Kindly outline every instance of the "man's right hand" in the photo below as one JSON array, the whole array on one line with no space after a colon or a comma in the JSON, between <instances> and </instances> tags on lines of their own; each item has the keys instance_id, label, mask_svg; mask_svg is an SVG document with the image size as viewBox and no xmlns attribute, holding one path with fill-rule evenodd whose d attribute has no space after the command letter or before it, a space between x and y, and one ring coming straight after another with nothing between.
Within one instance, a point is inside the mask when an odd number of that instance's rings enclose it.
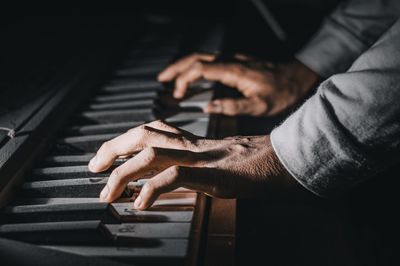
<instances>
[{"instance_id":1,"label":"man's right hand","mask_svg":"<svg viewBox=\"0 0 400 266\"><path fill-rule=\"evenodd\" d=\"M181 59L169 66L158 75L158 81L165 82L175 80L175 86L173 94L175 98L183 98L191 83L201 79L219 82L229 87L235 88L243 94L245 98L237 99L232 99L228 98L215 100L211 102L205 107L204 111L210 113L216 113L228 115L239 115L244 114L256 116L269 116L277 114L300 101L320 78L317 74L298 61L282 64L258 61L242 55L235 56L238 61L232 62L215 62L217 55L207 54L193 54Z\"/></svg>"}]
</instances>

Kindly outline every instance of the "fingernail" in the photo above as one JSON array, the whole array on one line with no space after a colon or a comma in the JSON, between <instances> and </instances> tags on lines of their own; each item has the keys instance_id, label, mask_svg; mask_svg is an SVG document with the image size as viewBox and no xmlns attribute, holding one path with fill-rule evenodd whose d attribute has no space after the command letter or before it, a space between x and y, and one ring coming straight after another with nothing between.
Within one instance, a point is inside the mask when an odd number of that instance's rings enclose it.
<instances>
[{"instance_id":1,"label":"fingernail","mask_svg":"<svg viewBox=\"0 0 400 266\"><path fill-rule=\"evenodd\" d=\"M90 160L89 164L89 168L93 169L96 165L97 160L97 156L95 156Z\"/></svg>"},{"instance_id":2,"label":"fingernail","mask_svg":"<svg viewBox=\"0 0 400 266\"><path fill-rule=\"evenodd\" d=\"M109 193L109 189L107 184L103 189L100 194L100 198L104 200L105 199L106 199Z\"/></svg>"},{"instance_id":3,"label":"fingernail","mask_svg":"<svg viewBox=\"0 0 400 266\"><path fill-rule=\"evenodd\" d=\"M134 207L138 209L139 208L141 208L142 204L142 200L140 196L140 194L136 199L134 203Z\"/></svg>"}]
</instances>

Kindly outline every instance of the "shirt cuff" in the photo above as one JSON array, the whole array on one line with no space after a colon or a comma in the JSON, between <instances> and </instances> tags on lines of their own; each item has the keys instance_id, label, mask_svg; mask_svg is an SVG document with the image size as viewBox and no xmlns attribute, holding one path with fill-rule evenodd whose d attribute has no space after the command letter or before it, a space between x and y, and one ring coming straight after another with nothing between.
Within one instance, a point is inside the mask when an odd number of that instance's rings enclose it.
<instances>
[{"instance_id":1,"label":"shirt cuff","mask_svg":"<svg viewBox=\"0 0 400 266\"><path fill-rule=\"evenodd\" d=\"M273 130L271 134L271 140L273 148L280 161L290 174L301 184L306 188L316 194L322 197L331 197L341 193L362 179L362 174L356 171L362 168L365 162L365 158L358 150L354 143L350 141L341 127L330 114L329 108L319 92L311 98L298 110L294 113L281 125Z\"/></svg>"}]
</instances>

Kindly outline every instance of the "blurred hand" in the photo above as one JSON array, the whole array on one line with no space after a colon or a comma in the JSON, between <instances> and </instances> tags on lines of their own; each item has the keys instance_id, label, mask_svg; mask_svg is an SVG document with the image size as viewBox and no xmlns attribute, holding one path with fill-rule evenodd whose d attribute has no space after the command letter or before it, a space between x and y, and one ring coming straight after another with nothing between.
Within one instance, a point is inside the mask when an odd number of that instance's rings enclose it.
<instances>
[{"instance_id":1,"label":"blurred hand","mask_svg":"<svg viewBox=\"0 0 400 266\"><path fill-rule=\"evenodd\" d=\"M107 170L118 157L131 155L137 152L137 154L120 166L113 170L105 187L100 194L100 201L112 202L120 196L129 182L148 176L152 176L144 185L134 203L134 207L138 209L145 209L152 205L159 195L181 187L203 192L211 196L226 198L256 196L265 192L267 187L287 186L297 182L288 174L277 158L271 146L269 136L243 137L236 137L217 140L200 138L194 135L171 126L160 121L157 121L137 127L103 144L89 164L90 171L99 172Z\"/></svg>"},{"instance_id":2,"label":"blurred hand","mask_svg":"<svg viewBox=\"0 0 400 266\"><path fill-rule=\"evenodd\" d=\"M258 61L243 55L236 55L237 62L215 62L216 55L208 54L193 54L179 60L162 71L158 76L158 81L165 82L175 80L175 86L173 94L175 98L183 98L190 84L200 79L204 79L219 82L229 87L235 88L243 94L245 98L237 99L222 99L214 100L205 107L204 111L210 113L218 113L232 116L237 115L244 114L256 116L271 116L279 113L303 99L319 78L317 74L298 61L282 64Z\"/></svg>"}]
</instances>

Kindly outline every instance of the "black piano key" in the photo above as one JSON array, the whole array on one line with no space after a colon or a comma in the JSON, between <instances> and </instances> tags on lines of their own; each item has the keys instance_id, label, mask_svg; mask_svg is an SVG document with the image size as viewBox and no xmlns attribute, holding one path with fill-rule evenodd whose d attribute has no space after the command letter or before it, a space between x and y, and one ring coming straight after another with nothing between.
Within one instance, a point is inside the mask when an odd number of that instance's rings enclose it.
<instances>
[{"instance_id":1,"label":"black piano key","mask_svg":"<svg viewBox=\"0 0 400 266\"><path fill-rule=\"evenodd\" d=\"M101 110L111 110L130 109L134 109L139 108L137 109L146 108L156 108L157 106L157 100L153 99L143 99L145 100L124 101L105 103L93 103L88 105L87 108L89 110L94 110L92 111Z\"/></svg>"},{"instance_id":2,"label":"black piano key","mask_svg":"<svg viewBox=\"0 0 400 266\"><path fill-rule=\"evenodd\" d=\"M95 177L91 178L74 179L56 180L36 181L30 182L26 182L22 184L21 188L21 192L23 196L28 197L61 197L61 198L68 197L98 197L101 191L108 181L107 177ZM122 196L127 197L132 195L127 191L125 191Z\"/></svg>"},{"instance_id":3,"label":"black piano key","mask_svg":"<svg viewBox=\"0 0 400 266\"><path fill-rule=\"evenodd\" d=\"M102 243L102 244L111 242L109 232L101 221L69 221L65 222L34 223L28 223L6 224L0 225L0 235L1 237L33 243L42 244L89 244L96 245Z\"/></svg>"},{"instance_id":4,"label":"black piano key","mask_svg":"<svg viewBox=\"0 0 400 266\"><path fill-rule=\"evenodd\" d=\"M114 166L110 167L110 168L107 172L97 173L93 173L88 170L87 161L85 165L63 166L37 168L32 171L32 180L49 180L72 179L84 178L97 177L104 177L109 176L110 172L116 167Z\"/></svg>"},{"instance_id":5,"label":"black piano key","mask_svg":"<svg viewBox=\"0 0 400 266\"><path fill-rule=\"evenodd\" d=\"M111 123L107 124L89 125L75 126L68 129L67 128L67 133L71 134L80 135L92 135L107 134L111 134L116 133L121 134L132 128L133 128L145 123L145 121L139 121L135 122L131 122Z\"/></svg>"},{"instance_id":6,"label":"black piano key","mask_svg":"<svg viewBox=\"0 0 400 266\"><path fill-rule=\"evenodd\" d=\"M157 91L137 91L139 92L125 93L120 93L108 94L96 96L93 100L95 102L101 103L105 102L110 103L108 102L121 101L129 101L127 100L133 101L147 99L155 99L159 96Z\"/></svg>"},{"instance_id":7,"label":"black piano key","mask_svg":"<svg viewBox=\"0 0 400 266\"><path fill-rule=\"evenodd\" d=\"M2 221L8 223L46 222L72 221L93 220L100 220L105 223L113 223L118 222L119 217L114 208L110 204L101 202L87 202L83 203L61 204L20 205L5 208L2 214Z\"/></svg>"},{"instance_id":8,"label":"black piano key","mask_svg":"<svg viewBox=\"0 0 400 266\"><path fill-rule=\"evenodd\" d=\"M116 137L121 134L115 133L109 134L90 135L84 136L74 136L62 138L57 141L58 149L60 152L62 148L69 150L73 150L78 151L84 153L93 153L97 151L103 143Z\"/></svg>"},{"instance_id":9,"label":"black piano key","mask_svg":"<svg viewBox=\"0 0 400 266\"><path fill-rule=\"evenodd\" d=\"M143 108L139 109L119 110L94 111L90 111L84 112L80 114L80 118L84 121L101 124L114 123L128 122L137 121L151 121L156 119L156 111L152 108Z\"/></svg>"}]
</instances>

